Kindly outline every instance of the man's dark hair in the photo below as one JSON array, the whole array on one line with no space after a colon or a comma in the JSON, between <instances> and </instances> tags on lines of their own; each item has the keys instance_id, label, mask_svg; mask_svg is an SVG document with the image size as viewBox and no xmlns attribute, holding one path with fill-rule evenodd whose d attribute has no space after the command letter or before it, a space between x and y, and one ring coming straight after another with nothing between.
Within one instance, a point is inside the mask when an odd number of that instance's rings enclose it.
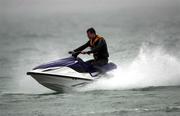
<instances>
[{"instance_id":1,"label":"man's dark hair","mask_svg":"<svg viewBox=\"0 0 180 116\"><path fill-rule=\"evenodd\" d=\"M92 28L87 29L87 34L88 32L92 33L96 34L96 33L95 29L91 27Z\"/></svg>"}]
</instances>

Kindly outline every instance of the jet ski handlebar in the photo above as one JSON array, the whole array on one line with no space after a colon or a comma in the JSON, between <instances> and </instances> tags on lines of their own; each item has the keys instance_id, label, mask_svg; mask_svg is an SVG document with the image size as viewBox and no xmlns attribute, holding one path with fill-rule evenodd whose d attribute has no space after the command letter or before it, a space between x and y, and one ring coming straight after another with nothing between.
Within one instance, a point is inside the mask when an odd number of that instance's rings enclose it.
<instances>
[{"instance_id":1,"label":"jet ski handlebar","mask_svg":"<svg viewBox=\"0 0 180 116\"><path fill-rule=\"evenodd\" d=\"M72 56L76 58L79 54L86 54L90 55L90 53L81 51L69 51L68 53L72 55Z\"/></svg>"},{"instance_id":2,"label":"jet ski handlebar","mask_svg":"<svg viewBox=\"0 0 180 116\"><path fill-rule=\"evenodd\" d=\"M73 57L77 58L77 56L82 52L80 51L75 51L77 52L73 51L72 51L67 52L73 56Z\"/></svg>"}]
</instances>

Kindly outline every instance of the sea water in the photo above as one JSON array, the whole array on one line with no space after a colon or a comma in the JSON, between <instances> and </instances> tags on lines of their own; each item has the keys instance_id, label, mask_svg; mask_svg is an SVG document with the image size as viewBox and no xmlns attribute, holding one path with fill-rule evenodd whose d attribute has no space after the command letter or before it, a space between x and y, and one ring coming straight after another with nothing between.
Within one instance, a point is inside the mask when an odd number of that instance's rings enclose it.
<instances>
[{"instance_id":1,"label":"sea water","mask_svg":"<svg viewBox=\"0 0 180 116\"><path fill-rule=\"evenodd\" d=\"M75 1L71 0L30 0L0 0L0 92L0 116L47 116L51 115L56 116L131 116L180 116L180 22L180 2L177 0L132 0L102 0L98 1L94 0L79 0ZM44 87L37 82L32 77L26 75L27 71L40 64L69 56L67 52L76 48L88 41L86 34L86 29L90 27L94 27L99 35L103 36L107 42L110 55L110 60L118 65L118 68L99 80L84 87L78 88L75 92L59 93L55 92ZM92 56L79 55L85 60L91 59Z\"/></svg>"}]
</instances>

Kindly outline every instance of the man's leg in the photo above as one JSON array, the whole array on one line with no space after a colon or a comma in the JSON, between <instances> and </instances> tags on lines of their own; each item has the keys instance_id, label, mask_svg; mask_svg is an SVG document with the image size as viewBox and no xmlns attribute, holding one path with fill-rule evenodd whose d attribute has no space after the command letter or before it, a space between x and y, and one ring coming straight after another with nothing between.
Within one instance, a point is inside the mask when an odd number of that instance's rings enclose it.
<instances>
[{"instance_id":1,"label":"man's leg","mask_svg":"<svg viewBox=\"0 0 180 116\"><path fill-rule=\"evenodd\" d=\"M103 73L107 72L102 68L102 66L107 64L108 63L108 59L99 59L101 60L97 60L93 62L93 66L99 71L97 72Z\"/></svg>"},{"instance_id":2,"label":"man's leg","mask_svg":"<svg viewBox=\"0 0 180 116\"><path fill-rule=\"evenodd\" d=\"M92 59L85 62L88 64L93 64L94 60Z\"/></svg>"},{"instance_id":3,"label":"man's leg","mask_svg":"<svg viewBox=\"0 0 180 116\"><path fill-rule=\"evenodd\" d=\"M93 65L102 66L107 64L108 63L108 59L98 59L100 60L95 60L93 63Z\"/></svg>"}]
</instances>

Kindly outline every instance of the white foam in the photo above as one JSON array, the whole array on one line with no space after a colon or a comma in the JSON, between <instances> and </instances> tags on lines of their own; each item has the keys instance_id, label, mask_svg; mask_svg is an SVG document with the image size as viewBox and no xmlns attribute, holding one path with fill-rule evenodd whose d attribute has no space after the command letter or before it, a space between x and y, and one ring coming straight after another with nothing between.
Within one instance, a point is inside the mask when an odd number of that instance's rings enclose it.
<instances>
[{"instance_id":1,"label":"white foam","mask_svg":"<svg viewBox=\"0 0 180 116\"><path fill-rule=\"evenodd\" d=\"M152 48L148 47L144 44L140 49L138 56L134 59L134 61L128 64L121 66L119 66L117 70L116 70L112 73L111 78L103 78L93 83L88 85L86 87L79 89L84 91L89 90L122 90L127 89L142 88L152 86L169 86L180 85L180 61L175 57L165 52L166 51L159 47Z\"/></svg>"}]
</instances>

